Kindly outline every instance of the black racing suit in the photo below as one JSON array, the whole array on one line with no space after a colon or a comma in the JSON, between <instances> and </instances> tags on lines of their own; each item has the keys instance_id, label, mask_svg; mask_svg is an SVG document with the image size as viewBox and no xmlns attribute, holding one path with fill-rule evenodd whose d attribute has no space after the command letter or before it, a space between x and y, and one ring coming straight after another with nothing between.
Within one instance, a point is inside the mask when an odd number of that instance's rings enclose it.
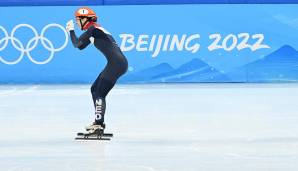
<instances>
[{"instance_id":1,"label":"black racing suit","mask_svg":"<svg viewBox=\"0 0 298 171\"><path fill-rule=\"evenodd\" d=\"M94 37L94 43L95 47L103 53L107 60L107 64L103 70L92 85L91 90L93 101L95 108L95 124L104 124L104 116L106 107L106 103L105 99L110 90L112 89L116 82L118 78L126 72L128 67L128 63L126 58L118 46L116 42L112 36L101 27L90 26L87 31L82 34L79 38L77 38L74 31L70 31L71 40L74 46L75 47L81 50L88 46L91 42Z\"/></svg>"}]
</instances>

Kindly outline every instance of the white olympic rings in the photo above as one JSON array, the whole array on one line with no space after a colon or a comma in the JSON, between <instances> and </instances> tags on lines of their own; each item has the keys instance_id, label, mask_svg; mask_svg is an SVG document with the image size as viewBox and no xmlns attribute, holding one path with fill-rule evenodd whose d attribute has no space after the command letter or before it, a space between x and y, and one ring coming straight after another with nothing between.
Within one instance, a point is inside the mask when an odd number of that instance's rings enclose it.
<instances>
[{"instance_id":1,"label":"white olympic rings","mask_svg":"<svg viewBox=\"0 0 298 171\"><path fill-rule=\"evenodd\" d=\"M28 24L20 24L14 27L10 35L8 33L5 28L0 25L0 29L4 34L4 38L0 39L0 52L2 51L8 46L9 40L11 41L12 45L16 50L20 51L20 55L16 60L12 61L6 60L0 55L0 61L5 64L9 65L13 65L18 63L23 59L24 55L28 55L27 56L33 63L38 64L40 65L49 63L53 58L54 57L54 53L62 50L67 46L68 42L68 34L64 27L58 24L54 23L50 24L49 24L44 27L39 35L36 29L32 26ZM59 28L63 31L65 36L65 40L64 44L60 47L55 49L53 44L48 38L44 37L45 33L50 27L55 27ZM40 40L43 47L50 52L50 54L48 58L42 61L39 61L33 58L30 53L33 49L37 47L39 40ZM26 46L18 39L14 37L16 31L22 27L26 27L32 30L34 37L30 39L26 45Z\"/></svg>"}]
</instances>

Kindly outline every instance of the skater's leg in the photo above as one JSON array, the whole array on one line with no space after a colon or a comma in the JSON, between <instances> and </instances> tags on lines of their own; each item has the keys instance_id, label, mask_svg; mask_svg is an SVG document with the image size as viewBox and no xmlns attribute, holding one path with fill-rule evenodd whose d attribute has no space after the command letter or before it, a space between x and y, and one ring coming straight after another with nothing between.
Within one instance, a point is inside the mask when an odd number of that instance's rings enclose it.
<instances>
[{"instance_id":1,"label":"skater's leg","mask_svg":"<svg viewBox=\"0 0 298 171\"><path fill-rule=\"evenodd\" d=\"M104 78L100 75L93 84L91 88L91 92L95 108L95 123L98 124L103 124L104 122L104 118L106 107L106 103L105 99L107 95L114 86L116 84Z\"/></svg>"},{"instance_id":2,"label":"skater's leg","mask_svg":"<svg viewBox=\"0 0 298 171\"><path fill-rule=\"evenodd\" d=\"M100 73L96 80L94 82L91 87L92 101L93 99L94 108L95 106L97 96L98 92L97 94L97 89L98 85L101 81L102 77L102 73Z\"/></svg>"},{"instance_id":3,"label":"skater's leg","mask_svg":"<svg viewBox=\"0 0 298 171\"><path fill-rule=\"evenodd\" d=\"M117 63L117 66L115 66L115 63L109 62L108 60L108 62L104 69L93 84L91 88L91 92L95 109L95 124L102 125L104 128L104 118L106 107L106 101L105 99L107 95L114 86L119 77L125 73L127 69L127 63L125 59L125 65L120 62Z\"/></svg>"}]
</instances>

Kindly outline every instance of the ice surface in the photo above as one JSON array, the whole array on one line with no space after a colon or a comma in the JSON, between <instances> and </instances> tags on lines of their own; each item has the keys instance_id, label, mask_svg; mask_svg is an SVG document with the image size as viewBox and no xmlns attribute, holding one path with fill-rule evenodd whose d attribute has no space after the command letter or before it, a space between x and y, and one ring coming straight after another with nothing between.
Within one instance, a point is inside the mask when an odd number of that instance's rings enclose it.
<instances>
[{"instance_id":1,"label":"ice surface","mask_svg":"<svg viewBox=\"0 0 298 171\"><path fill-rule=\"evenodd\" d=\"M93 117L93 108L88 85L53 85L49 86L31 85L16 86L12 85L0 85L0 170L7 171L85 171L196 171L200 170L241 171L252 171L276 170L285 171L298 170L298 84L166 84L164 85L117 85L111 92L107 98L107 110L106 114L107 132L113 132L115 136L110 142L100 142L96 141L80 142L74 140L76 132L81 131L85 125L90 123Z\"/></svg>"}]
</instances>

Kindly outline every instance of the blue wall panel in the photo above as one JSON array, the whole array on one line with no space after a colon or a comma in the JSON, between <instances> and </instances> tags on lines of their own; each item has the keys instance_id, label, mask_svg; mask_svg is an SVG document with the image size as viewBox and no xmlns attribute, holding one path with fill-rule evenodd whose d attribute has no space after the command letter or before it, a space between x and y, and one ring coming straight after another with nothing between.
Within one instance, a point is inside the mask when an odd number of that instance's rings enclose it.
<instances>
[{"instance_id":1,"label":"blue wall panel","mask_svg":"<svg viewBox=\"0 0 298 171\"><path fill-rule=\"evenodd\" d=\"M63 6L74 5L78 6L91 5L154 5L177 4L294 4L298 3L298 0L1 0L0 2L0 6Z\"/></svg>"},{"instance_id":2,"label":"blue wall panel","mask_svg":"<svg viewBox=\"0 0 298 171\"><path fill-rule=\"evenodd\" d=\"M273 4L277 3L276 4L298 3L298 0L149 0L151 1L143 0L105 0L104 3L106 5L133 5L140 4L145 5L150 4L154 5L155 4Z\"/></svg>"},{"instance_id":3,"label":"blue wall panel","mask_svg":"<svg viewBox=\"0 0 298 171\"><path fill-rule=\"evenodd\" d=\"M298 5L172 5L152 6L141 5L137 6L92 6L98 14L100 24L112 33L129 61L129 72L119 80L123 83L185 82L296 82L298 78L298 34L297 11ZM74 18L73 13L79 7L73 6L58 6L52 7L45 6L41 7L1 7L0 13L3 18L10 18L0 22L0 83L88 83L93 81L106 64L106 60L100 52L91 45L82 51L74 48L71 43L64 27L67 21ZM81 30L75 29L78 35L82 34Z\"/></svg>"},{"instance_id":4,"label":"blue wall panel","mask_svg":"<svg viewBox=\"0 0 298 171\"><path fill-rule=\"evenodd\" d=\"M92 5L104 5L104 0L1 0L0 2L0 6L66 6L75 5L79 6Z\"/></svg>"}]
</instances>

